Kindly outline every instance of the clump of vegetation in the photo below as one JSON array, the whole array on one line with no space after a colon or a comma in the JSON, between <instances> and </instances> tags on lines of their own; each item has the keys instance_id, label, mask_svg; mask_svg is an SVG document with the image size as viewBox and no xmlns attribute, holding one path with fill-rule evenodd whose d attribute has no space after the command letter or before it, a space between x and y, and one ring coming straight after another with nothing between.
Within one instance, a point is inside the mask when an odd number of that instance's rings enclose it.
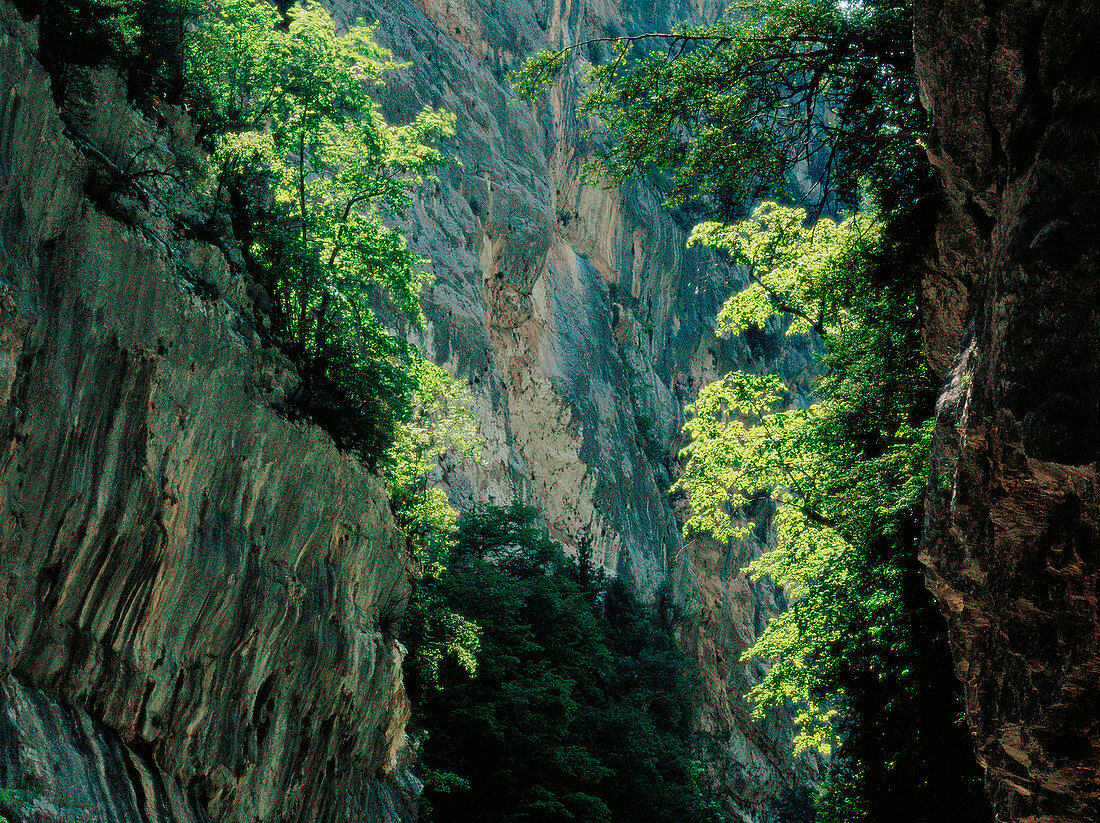
<instances>
[{"instance_id":1,"label":"clump of vegetation","mask_svg":"<svg viewBox=\"0 0 1100 823\"><path fill-rule=\"evenodd\" d=\"M156 95L175 103L183 99L182 54L186 32L203 5L202 0L13 0L24 18L38 18L39 60L51 74L55 99L60 103L65 97L71 81L85 68L112 67L127 77L134 98L144 102Z\"/></svg>"},{"instance_id":2,"label":"clump of vegetation","mask_svg":"<svg viewBox=\"0 0 1100 823\"><path fill-rule=\"evenodd\" d=\"M31 801L33 795L28 791L9 788L0 788L0 807L5 807L13 812L17 812ZM0 813L0 823L9 823L8 818Z\"/></svg>"},{"instance_id":3,"label":"clump of vegetation","mask_svg":"<svg viewBox=\"0 0 1100 823\"><path fill-rule=\"evenodd\" d=\"M645 32L632 36L606 36L534 56L514 78L519 93L536 98L570 62L594 45L610 51L608 58L586 68L592 85L582 101L582 113L598 117L602 139L589 169L594 178L617 185L638 174L656 172L671 183L669 203L677 206L696 199L726 217L742 214L754 200L777 193L794 194L791 171L798 168L817 182L810 193L819 208L834 202L854 202L864 172L889 156L916 158L915 136L922 116L917 98L911 45L912 22L908 3L883 0L853 3L830 0L733 0L720 20L710 25L681 25L668 32Z\"/></svg>"},{"instance_id":4,"label":"clump of vegetation","mask_svg":"<svg viewBox=\"0 0 1100 823\"><path fill-rule=\"evenodd\" d=\"M425 820L458 821L718 821L722 817L694 756L690 721L691 667L677 646L676 632L682 616L663 591L651 607L638 603L620 580L609 582L591 564L586 549L573 561L545 533L536 510L517 502L505 507L478 507L462 516L442 574L426 583L429 602L445 602L481 627L476 674L459 655L439 655L440 625L426 608L412 611L406 639L410 646L409 685L427 737L422 760L427 780L424 798Z\"/></svg>"},{"instance_id":5,"label":"clump of vegetation","mask_svg":"<svg viewBox=\"0 0 1100 823\"><path fill-rule=\"evenodd\" d=\"M289 7L284 24L274 6L254 0L223 0L205 11L184 41L185 96L204 126L218 169L216 203L227 202L235 234L245 250L249 270L275 300L275 329L299 364L303 379L299 408L326 427L342 447L355 449L374 467L411 418L417 403L433 401L423 380L430 369L402 335L384 325L377 309L384 308L405 324L420 325L419 292L427 280L426 262L409 249L401 232L386 221L410 206L412 193L446 161L435 145L453 132L453 114L426 108L410 123L396 127L386 122L370 92L393 67L386 52L372 42L372 29L359 25L337 38L331 16L313 1ZM444 380L436 373L429 382L442 390Z\"/></svg>"}]
</instances>

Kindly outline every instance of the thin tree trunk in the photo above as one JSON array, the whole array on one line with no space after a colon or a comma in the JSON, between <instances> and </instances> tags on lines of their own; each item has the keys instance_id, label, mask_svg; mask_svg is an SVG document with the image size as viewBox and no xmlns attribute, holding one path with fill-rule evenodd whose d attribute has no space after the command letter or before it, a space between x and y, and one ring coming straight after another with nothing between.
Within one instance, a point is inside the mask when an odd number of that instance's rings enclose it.
<instances>
[{"instance_id":1,"label":"thin tree trunk","mask_svg":"<svg viewBox=\"0 0 1100 823\"><path fill-rule=\"evenodd\" d=\"M306 210L304 177L305 135L304 129L300 132L299 151L299 178L298 182L301 235L301 245L300 262L302 266L299 283L299 303L298 338L301 345L305 347L307 338L306 317L307 319L309 278L308 264L305 253L307 244Z\"/></svg>"}]
</instances>

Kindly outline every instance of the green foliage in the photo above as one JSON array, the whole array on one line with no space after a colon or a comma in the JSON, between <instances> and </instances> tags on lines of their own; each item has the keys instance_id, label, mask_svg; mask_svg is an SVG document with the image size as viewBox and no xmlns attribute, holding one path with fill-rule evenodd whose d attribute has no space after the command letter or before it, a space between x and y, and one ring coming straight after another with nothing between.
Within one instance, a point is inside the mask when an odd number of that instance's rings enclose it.
<instances>
[{"instance_id":1,"label":"green foliage","mask_svg":"<svg viewBox=\"0 0 1100 823\"><path fill-rule=\"evenodd\" d=\"M423 623L411 626L406 638L410 649L409 686L427 732L422 761L427 781L424 799L430 819L452 821L665 821L708 821L720 819L704 790L688 734L691 686L675 638L678 616L665 593L651 609L637 603L619 581L606 586L601 573L592 568L586 548L574 563L545 533L536 510L517 502L505 507L477 507L462 518L445 570L421 586L481 627L477 672L472 678L460 659L440 655Z\"/></svg>"},{"instance_id":2,"label":"green foliage","mask_svg":"<svg viewBox=\"0 0 1100 823\"><path fill-rule=\"evenodd\" d=\"M828 751L834 743L835 706L843 700L843 688L826 688L823 665L843 642L847 625L837 612L867 605L858 591L852 591L851 555L873 538L898 527L892 519L909 517L920 506L932 420L912 428L902 408L880 423L885 446L870 456L839 431L838 420L849 412L847 395L834 396L833 389L846 382L839 372L818 386L822 399L806 408L786 408L784 386L777 377L732 373L704 388L690 410L695 416L686 426L692 438L681 486L690 489L694 514L685 526L691 531L709 531L722 538L741 538L746 530L729 514L766 495L774 504L778 548L753 564L752 574L768 576L792 592L792 608L773 619L751 652L773 663L752 693L760 717L768 706L794 705L799 729L794 750L816 747ZM865 255L851 254L853 217L838 226L825 219L819 232L804 227L804 211L765 206L756 213L780 218L711 229L705 236L723 243L737 243L744 258L767 261L748 289L730 299L722 311L724 327L738 331L750 323L760 325L776 308L816 314L813 325L824 331L838 356L867 333L860 325L867 298L835 288L863 270ZM855 232L859 246L864 248L869 220L861 219ZM846 308L828 313L825 308L839 305ZM890 580L878 581L889 590Z\"/></svg>"},{"instance_id":3,"label":"green foliage","mask_svg":"<svg viewBox=\"0 0 1100 823\"><path fill-rule=\"evenodd\" d=\"M913 133L921 121L912 69L911 24L907 4L894 0L842 3L835 0L739 0L729 6L723 19L709 26L679 26L672 31L590 41L536 56L518 73L516 85L521 94L534 99L583 47L605 44L611 54L588 72L593 85L581 108L599 117L605 139L592 171L614 185L647 169L668 172L674 183L668 200L675 205L698 197L727 216L739 213L754 197L791 192L791 173L798 166L814 175L816 201L822 205L836 195L854 203L859 178L883 159L915 156Z\"/></svg>"},{"instance_id":4,"label":"green foliage","mask_svg":"<svg viewBox=\"0 0 1100 823\"><path fill-rule=\"evenodd\" d=\"M33 794L29 791L10 788L0 788L0 806L8 807L8 810L17 812L24 806L30 803L33 798ZM8 823L8 818L0 813L0 823Z\"/></svg>"},{"instance_id":5,"label":"green foliage","mask_svg":"<svg viewBox=\"0 0 1100 823\"><path fill-rule=\"evenodd\" d=\"M121 68L129 74L131 91L140 99L147 99L152 96L159 96L175 104L183 99L184 88L183 61L184 44L189 30L202 7L202 0L130 0L129 4L134 25L132 45Z\"/></svg>"},{"instance_id":6,"label":"green foliage","mask_svg":"<svg viewBox=\"0 0 1100 823\"><path fill-rule=\"evenodd\" d=\"M133 4L128 0L15 0L16 6L25 18L39 17L39 56L43 64L56 80L60 79L68 66L87 66L96 67L108 64L119 65L130 52L138 36ZM55 85L55 93L63 91Z\"/></svg>"},{"instance_id":7,"label":"green foliage","mask_svg":"<svg viewBox=\"0 0 1100 823\"><path fill-rule=\"evenodd\" d=\"M699 243L728 252L732 262L744 266L750 282L749 286L728 299L718 317L719 333L737 335L751 326L762 329L773 314L782 313L792 317L787 334L792 335L813 330L825 338L831 332L828 327L844 322L845 315L837 309L851 303L854 288L858 288L861 263L877 245L881 226L869 215L854 214L839 222L824 217L809 225L805 209L766 202L757 207L749 219L733 224L710 221L697 224L689 237L688 246Z\"/></svg>"},{"instance_id":8,"label":"green foliage","mask_svg":"<svg viewBox=\"0 0 1100 823\"><path fill-rule=\"evenodd\" d=\"M126 76L135 99L145 101L156 95L178 103L182 89L182 52L184 33L202 0L16 0L16 6L25 17L37 16L39 24L39 58L53 78L55 98L59 101L64 98L70 79L80 68L110 66Z\"/></svg>"},{"instance_id":9,"label":"green foliage","mask_svg":"<svg viewBox=\"0 0 1100 823\"><path fill-rule=\"evenodd\" d=\"M409 123L394 126L384 119L372 94L396 64L372 40L372 29L360 24L338 38L330 15L314 1L292 5L282 14L266 0L49 0L41 11L44 53L55 56L63 75L71 60L81 65L107 65L140 77L139 96L160 95L185 100L199 122L218 171L201 197L212 210L206 225L191 227L197 234L223 237L227 221L243 249L248 272L275 299L270 339L295 359L302 381L286 412L308 416L325 427L341 447L355 450L388 480L393 508L421 574L432 580L444 569L456 515L441 491L427 487L426 476L447 449L471 457L477 446L463 388L443 370L424 360L399 332L422 321L418 294L428 278L425 261L414 254L391 220L410 205L414 191L446 161L436 144L453 131L453 115L427 108ZM478 645L478 627L444 604L421 599L416 605L431 623L437 655L454 657L472 672Z\"/></svg>"},{"instance_id":10,"label":"green foliage","mask_svg":"<svg viewBox=\"0 0 1100 823\"><path fill-rule=\"evenodd\" d=\"M656 462L662 460L662 450L655 431L655 425L652 416L645 412L635 412L635 422L641 447L649 459Z\"/></svg>"},{"instance_id":11,"label":"green foliage","mask_svg":"<svg viewBox=\"0 0 1100 823\"><path fill-rule=\"evenodd\" d=\"M692 492L693 516L686 527L730 538L744 533L742 508L766 498L774 505L778 548L755 564L752 573L770 575L791 591L791 608L772 622L752 651L770 664L753 695L759 706L790 705L800 719L799 747L833 748L832 766L817 817L829 822L988 820L937 613L922 583L917 557L934 385L923 362L916 298L930 210L928 166L915 139L925 126L916 93L909 4L895 0L743 0L715 25L578 44L531 60L520 78L520 91L531 98L579 51L597 52L585 109L599 117L604 137L594 171L613 185L645 172L671 180L670 204L695 203L721 219L698 226L692 239L723 251L749 272L750 286L724 306L720 323L727 334L764 326L778 313L792 333L814 330L826 343L822 375L809 408L793 408L782 381L766 375L732 374L704 389L695 404L684 484ZM733 222L758 196L801 196L814 213L765 203L748 221ZM814 220L838 204L877 204L877 214Z\"/></svg>"},{"instance_id":12,"label":"green foliage","mask_svg":"<svg viewBox=\"0 0 1100 823\"><path fill-rule=\"evenodd\" d=\"M796 284L801 260L807 260L806 283L794 286L792 302L811 289L841 295L832 311L818 311L826 342L825 375L816 385L817 403L793 409L778 377L733 373L703 389L691 410L689 460L681 483L692 492L693 516L687 527L734 539L744 534L739 511L766 496L774 505L777 548L751 565L750 574L768 576L790 591L791 607L771 621L748 655L769 661L768 669L751 694L758 717L769 707L791 706L799 726L795 751L812 747L835 752L818 819L841 823L878 819L935 820L950 806L958 820L981 820L989 815L982 803L936 614L921 582L914 548L920 525L930 439L932 386L921 357L915 297L909 280L879 281L892 262L888 241L858 245L857 255L841 251L848 242L843 231L826 230L811 241L778 222L730 229L744 245L764 246L792 267ZM755 320L769 303L759 297L748 307L735 296L723 310L734 329ZM821 258L840 262L821 268ZM889 222L879 229L889 238Z\"/></svg>"},{"instance_id":13,"label":"green foliage","mask_svg":"<svg viewBox=\"0 0 1100 823\"><path fill-rule=\"evenodd\" d=\"M428 107L402 126L386 123L372 94L395 63L371 40L372 29L359 24L337 38L331 16L312 0L290 6L283 15L267 0L55 0L39 4L22 1L21 11L39 16L41 57L54 74L56 95L62 98L76 67L111 65L129 77L134 97L184 100L200 123L218 171L209 182L210 218L196 233L221 235L228 221L243 249L250 273L274 300L272 339L296 359L303 383L288 412L306 415L328 428L341 447L358 451L373 468L416 411L424 371L419 353L405 341L404 330L422 322L418 295L428 279L425 261L410 250L392 219L408 207L416 189L447 161L436 146L453 131L454 116Z\"/></svg>"},{"instance_id":14,"label":"green foliage","mask_svg":"<svg viewBox=\"0 0 1100 823\"><path fill-rule=\"evenodd\" d=\"M359 25L337 38L331 16L313 1L290 7L284 22L273 6L261 0L208 1L197 24L184 40L183 70L188 100L205 127L220 171L215 199L227 199L235 233L243 241L250 270L274 298L276 331L297 359L304 377L298 407L329 430L342 447L355 449L374 467L391 444L412 435L401 430L432 388L422 383L431 372L418 353L380 318L391 316L390 326L422 323L418 294L428 279L424 261L409 249L400 231L387 222L410 205L413 192L446 161L435 145L453 132L453 114L425 108L410 124L389 125L370 93L396 65L372 40L372 29Z\"/></svg>"},{"instance_id":15,"label":"green foliage","mask_svg":"<svg viewBox=\"0 0 1100 823\"><path fill-rule=\"evenodd\" d=\"M438 683L439 668L448 658L469 675L475 672L481 645L481 627L455 609L437 583L450 564L457 514L442 490L428 485L427 475L449 448L469 457L475 455L481 443L474 436L474 417L465 403L466 393L439 367L422 360L416 363L414 416L399 428L382 461L394 512L406 538L411 557L417 562L419 569L404 622L407 631L419 641L412 658L427 683Z\"/></svg>"},{"instance_id":16,"label":"green foliage","mask_svg":"<svg viewBox=\"0 0 1100 823\"><path fill-rule=\"evenodd\" d=\"M216 155L222 162L227 183L265 177L274 182L271 207L282 219L280 227L249 225L250 235L260 247L252 253L272 270L267 275L286 311L289 329L303 349L316 352L347 328L344 319L369 327L371 287L382 288L397 309L411 322L419 322L419 290L426 280L422 260L409 251L398 229L386 226L382 218L402 212L427 175L447 161L430 145L453 132L453 115L427 108L407 126L391 126L384 120L368 89L393 65L384 62L389 55L370 41L372 29L359 26L336 38L331 18L319 5L308 3L290 8L288 28L281 27L274 7L256 0L225 0L205 17L188 42L186 65L190 95L203 122L216 133ZM289 262L278 264L262 255L277 249Z\"/></svg>"}]
</instances>

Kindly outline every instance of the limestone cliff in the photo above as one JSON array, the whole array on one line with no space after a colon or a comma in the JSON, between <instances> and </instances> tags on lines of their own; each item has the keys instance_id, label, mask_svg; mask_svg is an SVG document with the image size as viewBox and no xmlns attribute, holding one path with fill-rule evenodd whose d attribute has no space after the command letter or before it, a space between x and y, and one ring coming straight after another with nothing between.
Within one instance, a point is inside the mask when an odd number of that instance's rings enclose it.
<instances>
[{"instance_id":1,"label":"limestone cliff","mask_svg":"<svg viewBox=\"0 0 1100 823\"><path fill-rule=\"evenodd\" d=\"M936 122L928 150L940 173L944 195L925 292L925 326L930 362L947 379L939 403L924 551L931 587L948 619L957 672L965 684L968 717L999 820L1057 823L1100 821L1100 488L1096 479L1100 444L1100 211L1096 198L1100 177L1100 7L1060 0L989 3L919 0L916 38L923 96Z\"/></svg>"},{"instance_id":2,"label":"limestone cliff","mask_svg":"<svg viewBox=\"0 0 1100 823\"><path fill-rule=\"evenodd\" d=\"M762 512L759 538L734 547L703 540L684 545L669 488L675 475L684 406L707 381L737 365L776 370L797 388L814 370L806 345L784 346L781 333L719 342L714 335L718 307L738 287L737 276L702 248L687 250L685 225L663 208L657 186L643 181L613 190L581 183L581 166L591 153L590 126L574 114L583 86L575 71L536 104L519 101L506 76L536 51L623 33L668 30L681 21L717 17L725 3L708 0L495 0L333 0L332 7L342 20L378 20L377 38L411 66L391 76L382 94L390 120L405 121L426 104L442 106L458 116L457 134L447 150L461 162L420 198L406 222L411 243L431 260L436 283L424 302L430 325L422 343L428 354L468 383L487 448L484 464L447 462L437 479L460 507L478 499L501 503L519 495L544 510L552 534L569 547L587 539L606 571L624 576L644 597L668 576L679 598L700 620L692 637L704 672L705 694L699 705L699 728L713 735L732 809L746 820L764 820L777 793L813 778L814 763L790 763L790 721L778 716L765 725L750 719L743 696L758 674L739 658L784 598L772 585L749 583L742 569L769 540ZM584 59L603 60L606 47L583 48Z\"/></svg>"},{"instance_id":3,"label":"limestone cliff","mask_svg":"<svg viewBox=\"0 0 1100 823\"><path fill-rule=\"evenodd\" d=\"M187 122L165 109L154 124L131 112L115 78L95 72L74 85L59 115L34 55L34 31L5 10L0 117L0 254L0 398L5 439L0 472L5 675L0 721L0 783L35 788L27 819L150 820L390 820L406 815L417 784L403 767L407 705L400 684L400 646L390 632L407 598L406 565L379 483L318 430L273 412L295 384L289 364L265 345L232 250L200 242L173 216L194 206L170 179L149 176L136 186L126 175L154 160L163 168L190 151ZM713 333L718 306L738 285L708 252L685 249L685 227L661 208L656 186L639 182L615 191L581 184L588 139L574 114L581 83L574 74L537 106L518 102L505 75L535 50L605 34L668 28L686 18L715 16L718 2L393 2L334 2L341 19L379 20L378 38L411 66L396 73L381 93L389 119L402 122L427 103L451 109L460 121L449 151L461 162L421 195L405 223L412 245L434 261L424 350L468 382L488 449L484 463L446 461L436 479L459 505L524 497L544 510L553 535L571 547L589 539L600 562L645 595L670 576L678 598L699 618L692 640L705 673L697 726L714 738L719 779L741 820L764 823L780 790L814 779L817 764L789 762L790 720L751 721L742 696L759 674L739 658L784 597L773 585L749 583L742 568L770 540L767 511L744 546L681 541L672 484L683 406L707 380L737 364L779 370L796 388L814 369L805 346L783 347L777 334L717 342Z\"/></svg>"},{"instance_id":4,"label":"limestone cliff","mask_svg":"<svg viewBox=\"0 0 1100 823\"><path fill-rule=\"evenodd\" d=\"M401 649L390 629L407 596L407 563L380 483L317 428L277 416L272 407L294 384L284 361L259 343L241 276L209 245L185 238L162 204L188 207L168 178L150 176L124 185L116 173L172 161L173 145L187 142L186 124L166 110L161 129L132 112L117 77L89 73L65 101L65 123L51 100L49 79L33 57L35 31L3 5L0 50L0 614L0 785L30 790L31 801L14 813L20 821L393 820L404 805L399 759L409 708L400 682Z\"/></svg>"}]
</instances>

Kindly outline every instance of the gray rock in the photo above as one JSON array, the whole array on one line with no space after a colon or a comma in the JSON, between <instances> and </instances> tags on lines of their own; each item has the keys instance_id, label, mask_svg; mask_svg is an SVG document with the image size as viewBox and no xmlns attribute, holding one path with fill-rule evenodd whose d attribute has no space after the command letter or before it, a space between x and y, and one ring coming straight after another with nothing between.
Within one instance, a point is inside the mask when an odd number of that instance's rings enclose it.
<instances>
[{"instance_id":1,"label":"gray rock","mask_svg":"<svg viewBox=\"0 0 1100 823\"><path fill-rule=\"evenodd\" d=\"M339 19L378 21L377 37L407 68L394 72L380 94L389 119L406 122L424 105L443 106L458 117L457 133L446 149L460 162L423 193L403 222L414 248L432 260L435 283L424 299L429 323L421 343L428 355L468 382L486 449L483 462L445 460L436 480L461 508L479 499L502 503L517 495L542 508L551 534L569 549L590 540L595 560L647 598L665 579L700 625L683 638L699 659L706 685L698 709L700 729L715 738L719 773L729 765L739 778L725 781L731 807L746 820L767 820L770 801L784 785L815 780L819 764L811 758L791 763L789 717L752 721L743 696L756 677L739 659L783 597L772 585L748 583L743 568L765 545L721 546L704 540L685 545L669 485L678 476L683 408L703 385L734 366L779 371L799 394L817 370L805 339L788 346L778 325L754 349L744 339L716 340L716 315L723 301L745 281L703 248L686 249L687 232L649 179L613 189L584 184L580 171L595 145L585 132L594 126L574 113L584 87L581 70L571 71L537 104L518 100L506 76L536 52L611 34L669 30L681 21L716 17L724 4L630 0L587 0L571 3L506 0L332 1ZM585 60L607 54L604 46L581 50Z\"/></svg>"}]
</instances>

